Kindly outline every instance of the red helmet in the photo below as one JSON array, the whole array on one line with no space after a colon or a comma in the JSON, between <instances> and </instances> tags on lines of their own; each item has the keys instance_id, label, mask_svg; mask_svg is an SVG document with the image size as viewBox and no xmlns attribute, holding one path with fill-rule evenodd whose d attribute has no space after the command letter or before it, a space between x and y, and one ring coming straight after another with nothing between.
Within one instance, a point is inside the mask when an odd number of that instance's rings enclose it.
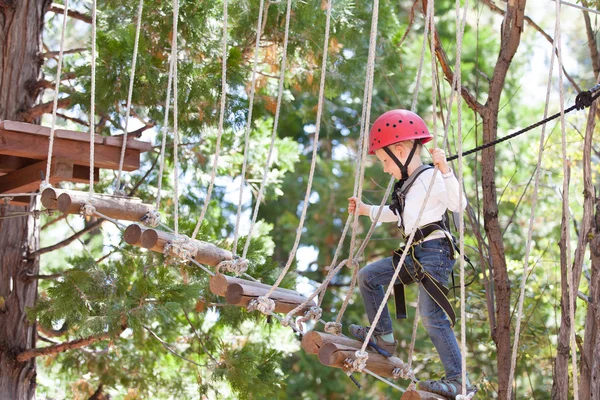
<instances>
[{"instance_id":1,"label":"red helmet","mask_svg":"<svg viewBox=\"0 0 600 400\"><path fill-rule=\"evenodd\" d=\"M416 114L408 110L400 109L396 109L387 112L381 115L375 122L370 130L369 139L369 154L374 154L376 150L383 148L395 143L402 141L421 139L422 144L429 142L433 137L429 131L424 121Z\"/></svg>"}]
</instances>

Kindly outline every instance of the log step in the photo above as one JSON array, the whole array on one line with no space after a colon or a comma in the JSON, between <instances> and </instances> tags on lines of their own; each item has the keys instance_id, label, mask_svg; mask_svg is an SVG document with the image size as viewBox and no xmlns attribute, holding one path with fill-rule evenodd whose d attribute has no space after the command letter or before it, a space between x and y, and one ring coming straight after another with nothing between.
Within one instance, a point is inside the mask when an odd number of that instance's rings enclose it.
<instances>
[{"instance_id":1,"label":"log step","mask_svg":"<svg viewBox=\"0 0 600 400\"><path fill-rule=\"evenodd\" d=\"M166 245L177 239L175 235L155 229L143 227L136 224L131 224L126 229L124 233L124 239L128 244L148 249L156 252L163 253ZM190 240L193 245L192 257L200 263L212 266L217 266L220 262L233 259L233 255L230 251L220 248L212 244L198 240Z\"/></svg>"},{"instance_id":2,"label":"log step","mask_svg":"<svg viewBox=\"0 0 600 400\"><path fill-rule=\"evenodd\" d=\"M228 276L220 274L217 274L210 279L210 289L213 294L224 297L229 304L241 306L247 306L251 301L267 294L271 286L261 283ZM274 312L283 313L288 313L304 302L306 298L293 290L281 288L276 288L269 298L275 302L275 308ZM299 311L296 315L302 315L311 307L316 305L312 300L305 308Z\"/></svg>"},{"instance_id":3,"label":"log step","mask_svg":"<svg viewBox=\"0 0 600 400\"><path fill-rule=\"evenodd\" d=\"M95 207L98 212L114 219L133 221L138 221L148 213L154 211L154 206L149 204L142 203L141 199L101 194L94 194L90 197L88 192L69 190L63 190L52 188L47 188L42 193L41 201L43 206L49 209L58 209L60 212L70 214L79 214L83 205L90 204Z\"/></svg>"}]
</instances>

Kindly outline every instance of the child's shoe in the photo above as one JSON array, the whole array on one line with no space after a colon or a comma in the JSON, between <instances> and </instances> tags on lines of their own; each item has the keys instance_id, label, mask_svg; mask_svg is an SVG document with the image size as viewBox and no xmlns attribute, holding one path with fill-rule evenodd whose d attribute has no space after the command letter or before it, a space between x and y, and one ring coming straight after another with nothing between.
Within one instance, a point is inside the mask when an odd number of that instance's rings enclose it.
<instances>
[{"instance_id":1,"label":"child's shoe","mask_svg":"<svg viewBox=\"0 0 600 400\"><path fill-rule=\"evenodd\" d=\"M460 377L449 379L444 377L440 380L431 380L419 382L418 389L429 392L441 395L449 399L454 400L458 394L462 394L462 381ZM467 377L466 394L468 395L476 393L477 389L475 386L471 385Z\"/></svg>"},{"instance_id":2,"label":"child's shoe","mask_svg":"<svg viewBox=\"0 0 600 400\"><path fill-rule=\"evenodd\" d=\"M368 344L371 347L380 354L386 357L392 357L395 352L398 342L397 340L392 343L388 342L384 340L378 335L372 335ZM370 328L352 324L349 328L350 334L356 338L364 342L365 339Z\"/></svg>"}]
</instances>

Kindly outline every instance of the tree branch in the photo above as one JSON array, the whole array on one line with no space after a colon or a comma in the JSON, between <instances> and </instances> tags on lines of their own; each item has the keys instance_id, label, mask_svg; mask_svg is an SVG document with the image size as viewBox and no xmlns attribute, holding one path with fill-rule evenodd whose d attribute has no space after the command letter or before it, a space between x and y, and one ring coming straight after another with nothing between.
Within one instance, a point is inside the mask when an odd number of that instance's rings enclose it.
<instances>
[{"instance_id":1,"label":"tree branch","mask_svg":"<svg viewBox=\"0 0 600 400\"><path fill-rule=\"evenodd\" d=\"M91 16L69 9L67 13L68 16L72 18L77 19L90 24L92 23L92 19ZM53 12L57 14L64 14L65 10L64 6L60 4L53 3L49 8L48 11Z\"/></svg>"},{"instance_id":2,"label":"tree branch","mask_svg":"<svg viewBox=\"0 0 600 400\"><path fill-rule=\"evenodd\" d=\"M164 341L154 333L151 329L146 326L142 325L153 337L157 340L171 353L177 357L182 359L195 365L203 368L207 366L205 365L199 364L182 356L175 351Z\"/></svg>"},{"instance_id":3,"label":"tree branch","mask_svg":"<svg viewBox=\"0 0 600 400\"><path fill-rule=\"evenodd\" d=\"M64 322L60 329L57 330L49 329L44 328L39 322L37 325L37 330L45 335L49 337L59 337L64 335L68 330L68 325Z\"/></svg>"},{"instance_id":4,"label":"tree branch","mask_svg":"<svg viewBox=\"0 0 600 400\"><path fill-rule=\"evenodd\" d=\"M553 45L554 41L552 37L548 34L537 24L528 16L524 16L524 20L532 27L546 38L549 43ZM492 0L482 0L483 3L487 5L490 9L498 14L504 16L506 12L500 8L493 3ZM578 93L581 89L574 80L567 72L563 65L562 69L565 76ZM558 50L554 51L557 55Z\"/></svg>"},{"instance_id":5,"label":"tree branch","mask_svg":"<svg viewBox=\"0 0 600 400\"><path fill-rule=\"evenodd\" d=\"M36 348L25 351L17 355L16 360L19 362L24 362L33 358L40 356L48 355L63 352L68 350L80 348L99 341L108 339L112 334L107 333L97 336L92 336L87 338L75 340L41 348Z\"/></svg>"},{"instance_id":6,"label":"tree branch","mask_svg":"<svg viewBox=\"0 0 600 400\"><path fill-rule=\"evenodd\" d=\"M23 121L29 123L46 113L50 113L53 108L53 102L49 102L40 104L33 107L26 111L20 112L19 116ZM58 101L57 108L64 108L69 106L71 102L71 99L67 97L68 98L59 99Z\"/></svg>"},{"instance_id":7,"label":"tree branch","mask_svg":"<svg viewBox=\"0 0 600 400\"><path fill-rule=\"evenodd\" d=\"M60 55L60 51L50 51L41 54L40 57L48 59L49 58L55 58ZM80 53L87 50L86 48L73 48L75 49L63 50L63 55L70 54L75 54Z\"/></svg>"},{"instance_id":8,"label":"tree branch","mask_svg":"<svg viewBox=\"0 0 600 400\"><path fill-rule=\"evenodd\" d=\"M95 229L101 225L104 221L104 219L98 219L97 221L91 224L87 227L64 240L54 245L42 248L32 253L30 253L30 257L37 257L41 255L64 247L76 240L83 235Z\"/></svg>"},{"instance_id":9,"label":"tree branch","mask_svg":"<svg viewBox=\"0 0 600 400\"><path fill-rule=\"evenodd\" d=\"M450 66L450 62L438 36L437 31L433 31L433 35L435 52L438 60L442 68L444 75L449 82L452 83L454 79L454 72ZM461 85L461 94L463 98L470 108L479 114L483 111L483 105L478 102L476 98L472 95L466 87Z\"/></svg>"}]
</instances>

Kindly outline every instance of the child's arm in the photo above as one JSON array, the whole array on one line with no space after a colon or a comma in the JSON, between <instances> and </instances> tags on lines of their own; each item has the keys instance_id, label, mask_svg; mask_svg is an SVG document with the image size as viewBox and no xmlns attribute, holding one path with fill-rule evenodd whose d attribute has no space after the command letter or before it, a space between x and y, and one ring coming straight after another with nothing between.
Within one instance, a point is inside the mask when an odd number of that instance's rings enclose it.
<instances>
[{"instance_id":1,"label":"child's arm","mask_svg":"<svg viewBox=\"0 0 600 400\"><path fill-rule=\"evenodd\" d=\"M349 198L348 211L350 214L354 214L356 211L359 216L361 215L368 216L372 220L374 220L375 216L379 210L379 206L366 205L361 201L359 202L357 198L353 196ZM378 222L399 222L399 217L394 214L386 204L381 214Z\"/></svg>"},{"instance_id":2,"label":"child's arm","mask_svg":"<svg viewBox=\"0 0 600 400\"><path fill-rule=\"evenodd\" d=\"M436 148L430 150L433 160L434 165L438 167L444 181L445 191L440 197L440 198L446 205L449 210L453 212L458 212L460 209L459 192L459 183L453 172L449 167L446 158L445 152L441 149ZM466 208L467 201L463 191L462 209Z\"/></svg>"}]
</instances>

